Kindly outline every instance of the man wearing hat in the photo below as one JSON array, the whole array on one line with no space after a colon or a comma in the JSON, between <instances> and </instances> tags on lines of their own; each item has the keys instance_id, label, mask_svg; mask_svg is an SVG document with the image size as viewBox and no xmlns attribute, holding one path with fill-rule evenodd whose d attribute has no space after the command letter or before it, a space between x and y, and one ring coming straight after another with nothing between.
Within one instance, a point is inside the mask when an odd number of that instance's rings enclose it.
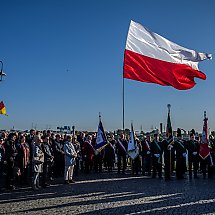
<instances>
[{"instance_id":1,"label":"man wearing hat","mask_svg":"<svg viewBox=\"0 0 215 215\"><path fill-rule=\"evenodd\" d=\"M212 178L215 174L215 140L213 136L211 135L209 135L209 143L210 153L209 158L208 173L208 178Z\"/></svg>"},{"instance_id":2,"label":"man wearing hat","mask_svg":"<svg viewBox=\"0 0 215 215\"><path fill-rule=\"evenodd\" d=\"M165 181L167 181L171 180L171 175L173 171L174 167L175 158L175 154L173 149L174 143L174 139L172 135L173 134L169 134L166 139L163 140L162 143L164 155L164 169L165 177Z\"/></svg>"},{"instance_id":3,"label":"man wearing hat","mask_svg":"<svg viewBox=\"0 0 215 215\"><path fill-rule=\"evenodd\" d=\"M177 130L177 138L174 142L174 149L176 152L176 175L177 179L184 179L184 174L186 171L186 152L185 141L182 140L181 130L179 127Z\"/></svg>"},{"instance_id":4,"label":"man wearing hat","mask_svg":"<svg viewBox=\"0 0 215 215\"><path fill-rule=\"evenodd\" d=\"M119 174L122 169L122 173L125 174L125 172L127 164L126 155L127 155L128 143L126 139L124 134L121 134L116 143L116 147L117 161L118 172Z\"/></svg>"},{"instance_id":5,"label":"man wearing hat","mask_svg":"<svg viewBox=\"0 0 215 215\"><path fill-rule=\"evenodd\" d=\"M141 149L142 161L142 175L145 175L147 172L147 176L150 176L151 174L151 140L150 133L146 133L146 138L144 138L141 142L141 147L142 151Z\"/></svg>"},{"instance_id":6,"label":"man wearing hat","mask_svg":"<svg viewBox=\"0 0 215 215\"><path fill-rule=\"evenodd\" d=\"M186 143L186 147L188 151L188 163L189 177L191 180L192 176L194 174L194 178L198 178L197 176L197 172L199 164L199 145L198 141L195 140L195 131L193 128L190 132L190 141L189 139ZM192 173L192 168L193 170L193 174Z\"/></svg>"},{"instance_id":7,"label":"man wearing hat","mask_svg":"<svg viewBox=\"0 0 215 215\"><path fill-rule=\"evenodd\" d=\"M162 155L163 151L162 149L161 142L158 141L158 131L156 130L154 134L154 138L152 142L151 143L152 162L153 169L152 178L156 178L156 174L158 173L159 178L162 178Z\"/></svg>"}]
</instances>

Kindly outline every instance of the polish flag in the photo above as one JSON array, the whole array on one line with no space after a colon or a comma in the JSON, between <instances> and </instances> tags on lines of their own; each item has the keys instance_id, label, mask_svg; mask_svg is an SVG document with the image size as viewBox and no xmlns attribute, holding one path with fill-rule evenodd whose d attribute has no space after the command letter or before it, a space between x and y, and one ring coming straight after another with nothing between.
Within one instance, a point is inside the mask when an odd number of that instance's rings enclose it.
<instances>
[{"instance_id":1,"label":"polish flag","mask_svg":"<svg viewBox=\"0 0 215 215\"><path fill-rule=\"evenodd\" d=\"M123 77L129 79L135 80L143 82L154 83L159 84L165 86L171 86L175 88L180 90L184 90L192 88L196 84L194 80L195 77L205 80L206 79L206 75L198 70L198 62L202 61L206 59L212 59L212 54L201 53L185 48L174 43L155 33L150 31L138 23L131 21L127 38L126 47L124 57L124 72Z\"/></svg>"}]
</instances>

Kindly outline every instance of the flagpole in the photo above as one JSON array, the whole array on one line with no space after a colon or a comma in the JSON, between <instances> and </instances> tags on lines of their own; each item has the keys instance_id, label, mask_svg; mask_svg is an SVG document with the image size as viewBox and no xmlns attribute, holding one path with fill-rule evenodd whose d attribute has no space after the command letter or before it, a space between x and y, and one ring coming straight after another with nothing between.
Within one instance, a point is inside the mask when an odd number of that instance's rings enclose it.
<instances>
[{"instance_id":1,"label":"flagpole","mask_svg":"<svg viewBox=\"0 0 215 215\"><path fill-rule=\"evenodd\" d=\"M123 80L121 81L123 81L122 86L122 95L123 93L122 98L122 104L123 102L122 107L122 122L123 134L124 132L124 114L125 116L124 109L124 71L122 77Z\"/></svg>"},{"instance_id":2,"label":"flagpole","mask_svg":"<svg viewBox=\"0 0 215 215\"><path fill-rule=\"evenodd\" d=\"M172 158L171 153L172 153L171 150L171 146L170 149L170 167L169 165L170 171L170 176L171 178L172 170L172 165L171 167L172 163L172 159L171 156ZM167 105L168 111L168 116L170 116L170 111L171 105L169 104ZM168 126L168 125L167 124L167 126Z\"/></svg>"},{"instance_id":3,"label":"flagpole","mask_svg":"<svg viewBox=\"0 0 215 215\"><path fill-rule=\"evenodd\" d=\"M101 113L99 111L99 122L101 122Z\"/></svg>"}]
</instances>

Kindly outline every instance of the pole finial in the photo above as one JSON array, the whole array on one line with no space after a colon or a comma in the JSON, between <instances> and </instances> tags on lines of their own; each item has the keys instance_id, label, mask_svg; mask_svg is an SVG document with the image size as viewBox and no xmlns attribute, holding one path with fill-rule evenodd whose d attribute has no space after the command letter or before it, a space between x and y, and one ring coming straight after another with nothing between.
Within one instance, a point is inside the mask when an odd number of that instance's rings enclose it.
<instances>
[{"instance_id":1,"label":"pole finial","mask_svg":"<svg viewBox=\"0 0 215 215\"><path fill-rule=\"evenodd\" d=\"M99 121L101 121L101 113L99 111Z\"/></svg>"},{"instance_id":2,"label":"pole finial","mask_svg":"<svg viewBox=\"0 0 215 215\"><path fill-rule=\"evenodd\" d=\"M167 105L168 111L169 112L170 112L171 104L169 104Z\"/></svg>"},{"instance_id":3,"label":"pole finial","mask_svg":"<svg viewBox=\"0 0 215 215\"><path fill-rule=\"evenodd\" d=\"M208 120L207 116L206 115L206 111L204 111L204 120Z\"/></svg>"}]
</instances>

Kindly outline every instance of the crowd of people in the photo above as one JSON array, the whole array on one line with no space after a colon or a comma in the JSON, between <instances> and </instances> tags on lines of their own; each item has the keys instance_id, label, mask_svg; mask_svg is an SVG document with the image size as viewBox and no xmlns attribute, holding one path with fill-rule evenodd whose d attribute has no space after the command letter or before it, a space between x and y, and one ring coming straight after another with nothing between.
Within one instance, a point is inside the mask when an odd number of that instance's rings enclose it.
<instances>
[{"instance_id":1,"label":"crowd of people","mask_svg":"<svg viewBox=\"0 0 215 215\"><path fill-rule=\"evenodd\" d=\"M136 175L140 174L155 178L163 178L164 173L164 180L171 180L174 171L177 179L184 179L187 171L189 178L198 178L200 173L205 177L212 178L214 171L215 151L215 143L214 138L210 136L209 146L210 150L210 154L203 160L199 155L200 151L201 137L195 135L195 131L190 132L190 136L189 140L183 140L180 129L177 132L177 137L162 139L157 132L153 134L148 133L141 139L136 139L137 145L139 152L136 158L132 160L128 155L128 138L125 134L115 135L111 133L107 135L108 142L105 146L98 150L96 146L96 133L89 133L79 132L75 135L55 133L49 130L39 131L32 129L28 133L24 132L0 132L0 189L14 190L16 186L32 186L32 189L37 190L42 187L44 188L49 186L51 181L59 177L63 178L65 184L75 183L73 176L81 173L88 174L93 172L100 173L104 171L111 172L115 169L118 174L126 174L126 170L130 165L131 169L131 173Z\"/></svg>"}]
</instances>

